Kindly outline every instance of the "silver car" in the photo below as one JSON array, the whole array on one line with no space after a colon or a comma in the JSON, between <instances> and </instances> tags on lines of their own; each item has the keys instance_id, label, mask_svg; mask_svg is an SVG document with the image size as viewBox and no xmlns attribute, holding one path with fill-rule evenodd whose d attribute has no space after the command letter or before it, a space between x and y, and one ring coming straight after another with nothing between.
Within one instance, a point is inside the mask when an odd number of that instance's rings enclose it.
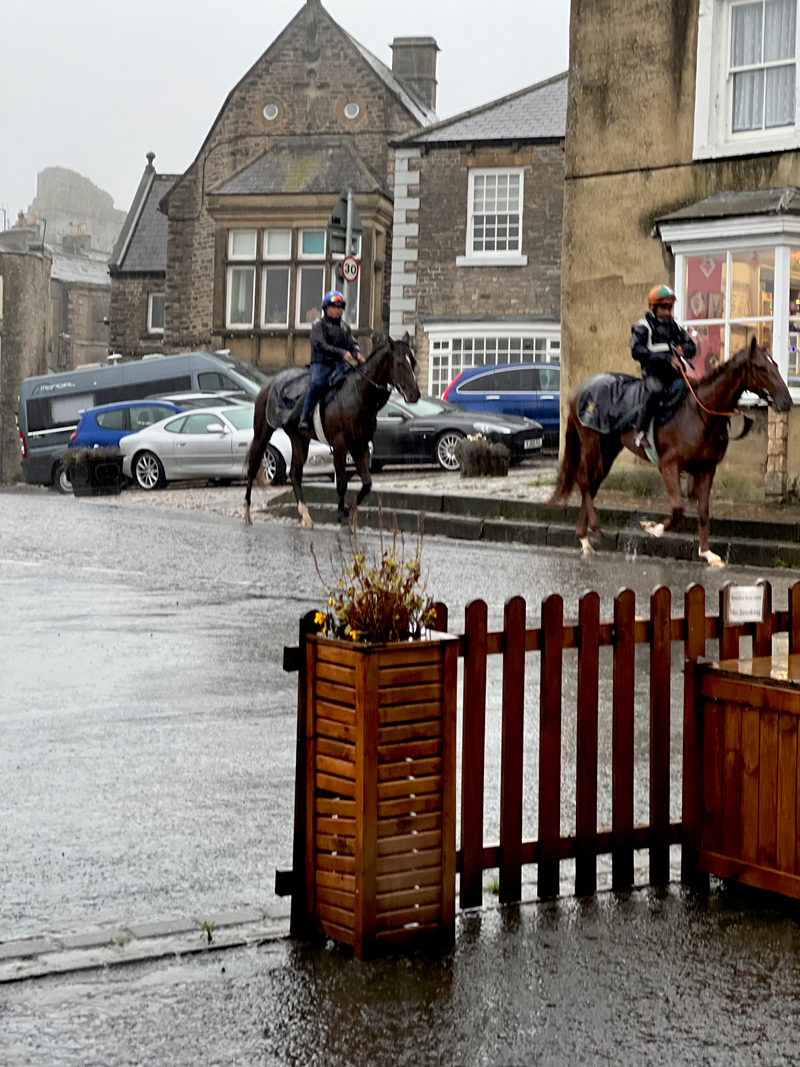
<instances>
[{"instance_id":1,"label":"silver car","mask_svg":"<svg viewBox=\"0 0 800 1067\"><path fill-rule=\"evenodd\" d=\"M247 453L253 438L253 405L239 405L183 412L121 439L119 448L123 455L123 474L147 491L162 488L168 481L192 479L215 479L226 481L246 477L245 465ZM263 461L265 474L271 485L284 484L291 457L291 444L286 434L279 429L273 435ZM330 448L312 440L305 474L318 473L329 476L334 472Z\"/></svg>"}]
</instances>

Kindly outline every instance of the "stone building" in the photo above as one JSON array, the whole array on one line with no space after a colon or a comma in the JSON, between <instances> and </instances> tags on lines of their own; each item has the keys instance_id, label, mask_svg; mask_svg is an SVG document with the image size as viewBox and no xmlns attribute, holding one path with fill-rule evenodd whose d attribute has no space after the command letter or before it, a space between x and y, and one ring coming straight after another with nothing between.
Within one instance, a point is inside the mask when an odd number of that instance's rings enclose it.
<instances>
[{"instance_id":1,"label":"stone building","mask_svg":"<svg viewBox=\"0 0 800 1067\"><path fill-rule=\"evenodd\" d=\"M110 253L125 218L125 212L115 208L112 197L88 179L67 168L49 167L38 173L36 195L28 210L28 215L38 223L46 220L45 240L52 245L60 244L65 236L72 234L88 235L91 239L91 247L106 254Z\"/></svg>"},{"instance_id":2,"label":"stone building","mask_svg":"<svg viewBox=\"0 0 800 1067\"><path fill-rule=\"evenodd\" d=\"M391 242L393 158L389 142L434 121L436 43L431 38L399 38L395 41L394 70L390 70L335 22L317 0L309 1L229 94L191 166L160 196L159 208L168 218L165 257L143 256L141 272L131 266L141 220L153 217L159 177L153 171L151 192L144 199L142 187L125 223L131 242L126 252L121 238L113 256L111 334L114 348L126 356L153 349L145 309L164 274L163 351L228 348L233 354L268 369L307 361L309 351L308 332L324 291L336 282L336 261L327 237L326 224L343 187L350 183L365 232L353 245L361 267L357 294L348 312L362 347L369 351L374 336L387 330ZM132 218L141 207L140 223Z\"/></svg>"},{"instance_id":3,"label":"stone building","mask_svg":"<svg viewBox=\"0 0 800 1067\"><path fill-rule=\"evenodd\" d=\"M40 247L36 252L24 247L17 248L0 246L0 484L16 481L21 473L21 457L19 436L16 421L20 384L25 377L47 373L46 354L50 345L52 320L50 296L52 257ZM34 230L28 236L35 236Z\"/></svg>"},{"instance_id":4,"label":"stone building","mask_svg":"<svg viewBox=\"0 0 800 1067\"><path fill-rule=\"evenodd\" d=\"M415 337L422 389L438 397L462 368L475 365L529 361L558 361L560 357L560 277L564 183L564 143L567 103L567 74L562 74L486 105L395 140L395 186L390 331L396 337L408 329Z\"/></svg>"},{"instance_id":5,"label":"stone building","mask_svg":"<svg viewBox=\"0 0 800 1067\"><path fill-rule=\"evenodd\" d=\"M800 24L798 0L738 3L733 0L690 0L686 3L633 0L625 7L572 0L562 286L563 357L562 414L570 392L588 375L603 370L635 371L628 345L631 324L642 315L650 287L661 280L673 283L678 296L676 315L696 332L702 367L728 357L754 335L771 349L794 394L799 398L800 270ZM728 463L756 477L767 471L768 420L762 410L758 434L730 447ZM789 455L771 459L767 493L783 495L789 477L800 473L800 441L792 412ZM770 438L785 440L782 429L774 428Z\"/></svg>"}]
</instances>

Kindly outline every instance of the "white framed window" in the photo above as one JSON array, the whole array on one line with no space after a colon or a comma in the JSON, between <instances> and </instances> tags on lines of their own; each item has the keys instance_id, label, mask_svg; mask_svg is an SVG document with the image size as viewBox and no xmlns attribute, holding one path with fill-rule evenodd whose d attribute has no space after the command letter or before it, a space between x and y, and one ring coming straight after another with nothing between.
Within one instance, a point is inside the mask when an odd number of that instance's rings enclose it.
<instances>
[{"instance_id":1,"label":"white framed window","mask_svg":"<svg viewBox=\"0 0 800 1067\"><path fill-rule=\"evenodd\" d=\"M800 378L794 336L800 332L800 220L792 216L741 216L722 220L666 223L660 226L662 238L675 255L676 317L692 331L698 348L697 370L709 370L749 343L753 336L771 351L796 400L800 398Z\"/></svg>"},{"instance_id":2,"label":"white framed window","mask_svg":"<svg viewBox=\"0 0 800 1067\"><path fill-rule=\"evenodd\" d=\"M148 297L147 324L147 332L153 334L164 334L164 328L165 294L161 293L151 293Z\"/></svg>"},{"instance_id":3,"label":"white framed window","mask_svg":"<svg viewBox=\"0 0 800 1067\"><path fill-rule=\"evenodd\" d=\"M321 307L324 288L325 270L324 266L303 266L298 268L296 320L297 327L310 329L313 323L322 313Z\"/></svg>"},{"instance_id":4,"label":"white framed window","mask_svg":"<svg viewBox=\"0 0 800 1067\"><path fill-rule=\"evenodd\" d=\"M257 235L257 230L232 230L229 234L228 258L231 260L240 260L255 259L256 255Z\"/></svg>"},{"instance_id":5,"label":"white framed window","mask_svg":"<svg viewBox=\"0 0 800 1067\"><path fill-rule=\"evenodd\" d=\"M263 327L287 327L289 322L290 266L276 266L274 267L264 267L262 271L262 300L261 319Z\"/></svg>"},{"instance_id":6,"label":"white framed window","mask_svg":"<svg viewBox=\"0 0 800 1067\"><path fill-rule=\"evenodd\" d=\"M256 269L254 265L248 266L229 266L227 270L227 302L226 323L229 328L240 329L252 328L254 324L254 302Z\"/></svg>"},{"instance_id":7,"label":"white framed window","mask_svg":"<svg viewBox=\"0 0 800 1067\"><path fill-rule=\"evenodd\" d=\"M263 241L263 259L268 260L287 260L291 259L292 241L292 233L291 229L273 230L264 230Z\"/></svg>"},{"instance_id":8,"label":"white framed window","mask_svg":"<svg viewBox=\"0 0 800 1067\"><path fill-rule=\"evenodd\" d=\"M522 221L524 186L524 168L474 168L469 171L466 254L457 258L457 266L523 266L527 264L527 256L522 255Z\"/></svg>"},{"instance_id":9,"label":"white framed window","mask_svg":"<svg viewBox=\"0 0 800 1067\"><path fill-rule=\"evenodd\" d=\"M800 0L701 0L698 25L697 68L693 158L698 159L787 150L800 147L800 94L798 87L797 59L800 54Z\"/></svg>"},{"instance_id":10,"label":"white framed window","mask_svg":"<svg viewBox=\"0 0 800 1067\"><path fill-rule=\"evenodd\" d=\"M304 259L324 259L326 254L326 231L323 229L303 229L299 231L299 258Z\"/></svg>"},{"instance_id":11,"label":"white framed window","mask_svg":"<svg viewBox=\"0 0 800 1067\"><path fill-rule=\"evenodd\" d=\"M426 325L425 329L430 338L430 354L428 372L428 392L435 397L441 397L449 384L463 369L476 366L492 366L500 364L560 363L561 334L560 325L555 323L532 326L499 323L487 325L479 331L474 327L434 324Z\"/></svg>"}]
</instances>

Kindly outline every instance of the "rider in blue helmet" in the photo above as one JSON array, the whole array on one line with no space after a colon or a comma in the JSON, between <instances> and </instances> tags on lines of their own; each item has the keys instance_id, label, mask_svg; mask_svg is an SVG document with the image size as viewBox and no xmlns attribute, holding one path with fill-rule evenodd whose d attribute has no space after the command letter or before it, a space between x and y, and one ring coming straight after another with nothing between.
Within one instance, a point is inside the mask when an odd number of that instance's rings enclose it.
<instances>
[{"instance_id":1,"label":"rider in blue helmet","mask_svg":"<svg viewBox=\"0 0 800 1067\"><path fill-rule=\"evenodd\" d=\"M348 324L342 318L346 303L343 294L337 290L331 290L324 295L322 303L323 314L313 323L310 336L311 346L311 387L305 399L298 428L310 431L309 419L315 405L324 393L331 376L343 360L354 365L358 362L364 363L364 358Z\"/></svg>"}]
</instances>

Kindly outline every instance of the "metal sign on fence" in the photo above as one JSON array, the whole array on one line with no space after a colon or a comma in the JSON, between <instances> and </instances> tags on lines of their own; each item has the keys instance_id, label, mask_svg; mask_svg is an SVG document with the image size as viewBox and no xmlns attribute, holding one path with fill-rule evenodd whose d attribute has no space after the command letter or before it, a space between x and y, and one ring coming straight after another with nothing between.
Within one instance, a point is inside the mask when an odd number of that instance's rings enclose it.
<instances>
[{"instance_id":1,"label":"metal sign on fence","mask_svg":"<svg viewBox=\"0 0 800 1067\"><path fill-rule=\"evenodd\" d=\"M760 584L749 586L729 586L727 593L727 616L725 621L727 625L737 625L752 622L763 622L764 612L764 586Z\"/></svg>"}]
</instances>

